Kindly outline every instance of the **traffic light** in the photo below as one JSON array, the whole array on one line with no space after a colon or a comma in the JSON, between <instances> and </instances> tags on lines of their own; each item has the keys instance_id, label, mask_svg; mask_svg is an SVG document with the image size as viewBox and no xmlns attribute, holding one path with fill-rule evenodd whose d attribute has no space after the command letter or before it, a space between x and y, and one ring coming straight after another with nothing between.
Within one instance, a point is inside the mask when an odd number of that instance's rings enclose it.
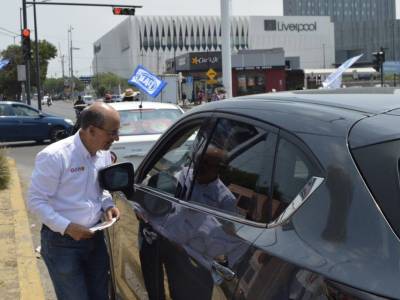
<instances>
[{"instance_id":1,"label":"traffic light","mask_svg":"<svg viewBox=\"0 0 400 300\"><path fill-rule=\"evenodd\" d=\"M31 46L30 33L30 29L26 28L25 28L21 31L22 41L22 47L23 57L25 61L30 60L31 56Z\"/></svg>"},{"instance_id":2,"label":"traffic light","mask_svg":"<svg viewBox=\"0 0 400 300\"><path fill-rule=\"evenodd\" d=\"M124 7L113 7L112 10L114 15L135 15L135 10L134 8Z\"/></svg>"},{"instance_id":3,"label":"traffic light","mask_svg":"<svg viewBox=\"0 0 400 300\"><path fill-rule=\"evenodd\" d=\"M379 51L371 53L374 57L373 62L373 67L376 71L380 72L382 68L382 66L385 61L385 52L383 48L381 47Z\"/></svg>"}]
</instances>

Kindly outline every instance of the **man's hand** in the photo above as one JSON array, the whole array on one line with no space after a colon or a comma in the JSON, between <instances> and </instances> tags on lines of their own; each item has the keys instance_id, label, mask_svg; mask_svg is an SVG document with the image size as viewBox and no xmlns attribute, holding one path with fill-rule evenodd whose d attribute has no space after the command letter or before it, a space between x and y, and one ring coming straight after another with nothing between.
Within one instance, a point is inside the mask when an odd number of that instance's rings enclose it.
<instances>
[{"instance_id":1,"label":"man's hand","mask_svg":"<svg viewBox=\"0 0 400 300\"><path fill-rule=\"evenodd\" d=\"M65 234L67 234L77 241L81 240L88 239L92 238L94 235L94 233L92 232L87 228L81 225L73 223L70 223L67 227L65 231Z\"/></svg>"},{"instance_id":2,"label":"man's hand","mask_svg":"<svg viewBox=\"0 0 400 300\"><path fill-rule=\"evenodd\" d=\"M111 220L112 218L116 218L118 220L120 217L120 212L118 208L116 207L111 207L107 209L105 213L105 217L107 221Z\"/></svg>"}]
</instances>

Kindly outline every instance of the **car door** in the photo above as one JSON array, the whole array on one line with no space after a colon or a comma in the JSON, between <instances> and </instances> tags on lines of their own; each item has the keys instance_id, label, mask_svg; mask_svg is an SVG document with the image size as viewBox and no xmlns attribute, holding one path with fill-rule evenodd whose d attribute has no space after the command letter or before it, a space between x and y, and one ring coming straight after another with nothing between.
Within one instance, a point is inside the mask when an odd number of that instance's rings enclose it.
<instances>
[{"instance_id":1,"label":"car door","mask_svg":"<svg viewBox=\"0 0 400 300\"><path fill-rule=\"evenodd\" d=\"M202 116L191 120L170 139L161 151L154 151L149 154L153 163L148 172L143 176L140 184L136 185L134 197L129 201L120 194L114 196L117 206L121 212L121 218L115 225L108 230L113 278L117 294L123 299L145 298L156 299L164 299L164 274L160 251L161 238L159 234L171 208L171 202L175 201L174 196L177 182L172 175L186 160L191 148L206 118Z\"/></svg>"},{"instance_id":2,"label":"car door","mask_svg":"<svg viewBox=\"0 0 400 300\"><path fill-rule=\"evenodd\" d=\"M12 106L15 113L17 115L20 122L19 128L20 130L20 138L24 140L32 140L36 139L45 138L48 136L49 125L45 121L44 123L39 111L30 107L26 105L20 104L13 104Z\"/></svg>"},{"instance_id":3,"label":"car door","mask_svg":"<svg viewBox=\"0 0 400 300\"><path fill-rule=\"evenodd\" d=\"M171 186L176 186L168 197L168 212L162 226L153 228L158 236L158 248L159 260L168 284L168 289L158 285L159 294L168 294L174 299L230 299L234 294L237 285L242 275L242 265L246 263L250 246L263 229L272 205L269 200L273 159L276 141L276 130L264 124L229 114L216 114L198 132L190 150L182 164L178 165L166 176L157 165L162 164L165 155L149 165L150 171L143 170L143 174L139 175L137 188L147 189L149 193L155 193L167 186L166 182L174 182ZM149 258L141 263L143 270L147 269ZM157 185L149 184L156 176ZM151 282L161 282L154 275ZM160 153L171 153L168 149ZM170 136L171 142L177 138ZM152 225L151 215L148 223ZM157 274L153 271L148 274Z\"/></svg>"},{"instance_id":4,"label":"car door","mask_svg":"<svg viewBox=\"0 0 400 300\"><path fill-rule=\"evenodd\" d=\"M313 300L322 299L365 299L361 298L348 298L341 292L336 293L333 287L328 285L324 277L303 268L291 262L302 260L316 266L325 265L325 258L321 257L317 250L310 247L301 239L301 235L293 224L292 216L317 189L324 179L324 171L309 149L298 139L289 134L281 132L279 137L275 160L273 179L272 199L278 209L272 209L272 213L267 221L268 226L252 245L249 254L247 264L243 265L243 274L235 294L235 299L264 299L268 300L283 299Z\"/></svg>"},{"instance_id":5,"label":"car door","mask_svg":"<svg viewBox=\"0 0 400 300\"><path fill-rule=\"evenodd\" d=\"M0 103L0 140L3 141L12 141L19 140L21 133L19 126L22 121L19 120L15 115L11 105L4 103Z\"/></svg>"}]
</instances>

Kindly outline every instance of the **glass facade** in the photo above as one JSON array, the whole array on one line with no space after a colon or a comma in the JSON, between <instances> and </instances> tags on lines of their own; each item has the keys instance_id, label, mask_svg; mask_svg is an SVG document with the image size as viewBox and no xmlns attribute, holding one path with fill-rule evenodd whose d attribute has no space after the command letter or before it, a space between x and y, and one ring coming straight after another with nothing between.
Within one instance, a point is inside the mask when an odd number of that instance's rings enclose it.
<instances>
[{"instance_id":1,"label":"glass facade","mask_svg":"<svg viewBox=\"0 0 400 300\"><path fill-rule=\"evenodd\" d=\"M336 64L340 64L349 58L359 54L364 53L364 55L359 62L372 62L372 52L376 51L381 47L385 48L386 56L386 60L400 60L400 42L399 38L400 28L400 20L396 20L396 9L395 0L283 0L283 8L285 16L330 16L335 25L335 52Z\"/></svg>"}]
</instances>

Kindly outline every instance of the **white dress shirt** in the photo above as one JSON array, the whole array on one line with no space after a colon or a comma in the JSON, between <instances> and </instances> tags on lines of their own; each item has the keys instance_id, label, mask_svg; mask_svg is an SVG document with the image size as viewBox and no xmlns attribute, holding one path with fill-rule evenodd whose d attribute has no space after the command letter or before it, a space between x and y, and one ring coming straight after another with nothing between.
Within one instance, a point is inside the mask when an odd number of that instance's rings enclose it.
<instances>
[{"instance_id":1,"label":"white dress shirt","mask_svg":"<svg viewBox=\"0 0 400 300\"><path fill-rule=\"evenodd\" d=\"M53 231L64 234L66 228L71 222L82 225L89 228L99 221L103 212L108 208L114 206L111 196L108 192L101 189L98 182L98 170L111 164L111 156L109 151L98 151L93 157L88 151L81 141L78 131L75 135L64 139L50 145L37 154L28 194L27 204L30 211L39 216L40 220Z\"/></svg>"}]
</instances>

